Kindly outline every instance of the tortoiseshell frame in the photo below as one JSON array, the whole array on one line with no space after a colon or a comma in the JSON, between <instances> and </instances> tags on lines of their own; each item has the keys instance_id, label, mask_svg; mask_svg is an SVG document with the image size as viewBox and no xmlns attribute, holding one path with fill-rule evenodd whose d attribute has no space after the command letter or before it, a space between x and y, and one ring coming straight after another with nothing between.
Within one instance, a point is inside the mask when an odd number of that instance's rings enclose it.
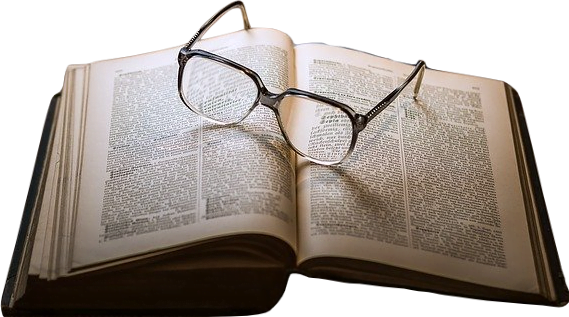
<instances>
[{"instance_id":1,"label":"tortoiseshell frame","mask_svg":"<svg viewBox=\"0 0 569 317\"><path fill-rule=\"evenodd\" d=\"M218 124L225 125L239 123L249 115L259 103L272 109L275 114L282 133L289 146L299 155L315 163L325 165L334 165L339 164L346 160L354 150L358 134L364 129L369 122L392 103L412 80L418 75L418 79L414 88L414 100L417 97L426 67L426 63L422 60L418 61L413 70L403 83L384 98L366 114L359 114L353 108L340 102L306 91L294 88L290 88L279 94L269 92L258 74L252 70L226 58L200 49L192 49L193 45L203 36L208 29L226 13L232 9L239 8L242 13L245 31L250 28L250 26L244 5L241 1L235 1L225 7L207 21L185 46L181 48L178 57L179 68L178 75L178 88L180 97L186 106L194 112ZM233 122L220 122L206 116L195 109L191 105L186 99L182 91L182 79L185 66L189 59L196 56L212 60L232 68L251 78L257 87L258 93L255 101L247 112L239 119ZM288 96L307 98L336 107L348 115L352 123L352 140L348 151L342 158L336 161L324 161L313 158L297 149L292 143L283 127L279 111L279 104L281 100Z\"/></svg>"}]
</instances>

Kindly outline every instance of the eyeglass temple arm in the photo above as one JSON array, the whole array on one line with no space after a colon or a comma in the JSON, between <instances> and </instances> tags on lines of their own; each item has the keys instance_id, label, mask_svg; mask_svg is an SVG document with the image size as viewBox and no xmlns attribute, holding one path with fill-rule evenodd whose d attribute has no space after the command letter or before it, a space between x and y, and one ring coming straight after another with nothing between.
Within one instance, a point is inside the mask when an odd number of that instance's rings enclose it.
<instances>
[{"instance_id":1,"label":"eyeglass temple arm","mask_svg":"<svg viewBox=\"0 0 569 317\"><path fill-rule=\"evenodd\" d=\"M388 95L366 114L367 122L371 120L389 106L399 95L414 78L418 75L417 81L414 88L414 93L413 97L415 100L417 99L426 66L426 62L419 60L410 74L402 84Z\"/></svg>"},{"instance_id":2,"label":"eyeglass temple arm","mask_svg":"<svg viewBox=\"0 0 569 317\"><path fill-rule=\"evenodd\" d=\"M238 7L241 11L243 17L244 29L251 29L250 25L245 8L244 4L240 1L236 1L231 3L226 6L213 16L205 23L202 26L194 36L190 40L185 47L189 49L200 39L203 37L203 36L211 27L216 22L224 15L231 10Z\"/></svg>"}]
</instances>

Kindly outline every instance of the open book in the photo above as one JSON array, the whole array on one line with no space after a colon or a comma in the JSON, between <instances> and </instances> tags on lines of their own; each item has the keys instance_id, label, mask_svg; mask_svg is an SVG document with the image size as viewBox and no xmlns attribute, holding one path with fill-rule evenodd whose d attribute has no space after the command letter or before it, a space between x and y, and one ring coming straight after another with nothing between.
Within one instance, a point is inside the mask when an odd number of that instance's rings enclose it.
<instances>
[{"instance_id":1,"label":"open book","mask_svg":"<svg viewBox=\"0 0 569 317\"><path fill-rule=\"evenodd\" d=\"M287 148L271 110L259 106L244 122L231 127L213 125L185 108L177 93L177 48L147 54L68 67L62 92L55 97L50 108L35 177L25 242L20 247L15 273L9 277L2 305L5 312L43 312L57 310L72 312L141 312L254 313L268 310L279 300L291 272L328 279L401 287L487 299L563 306L569 298L549 226L518 95L504 82L427 69L417 101L406 91L362 132L352 156L342 165L331 167L309 163ZM228 58L255 70L273 93L293 86L335 99L365 112L406 77L414 67L358 51L319 44L294 45L288 35L272 29L251 29L201 41L196 46Z\"/></svg>"}]
</instances>

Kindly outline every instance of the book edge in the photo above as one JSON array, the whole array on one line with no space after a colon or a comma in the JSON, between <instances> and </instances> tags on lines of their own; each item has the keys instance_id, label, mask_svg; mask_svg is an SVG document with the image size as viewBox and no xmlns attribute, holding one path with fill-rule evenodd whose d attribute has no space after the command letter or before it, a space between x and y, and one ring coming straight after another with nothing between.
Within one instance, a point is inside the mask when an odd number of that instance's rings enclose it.
<instances>
[{"instance_id":1,"label":"book edge","mask_svg":"<svg viewBox=\"0 0 569 317\"><path fill-rule=\"evenodd\" d=\"M558 306L565 306L569 301L569 291L566 284L552 230L540 181L532 145L520 97L516 90L507 83L504 82L504 86L507 93L509 102L512 102L512 108L517 119L518 126L521 139L522 150L524 151L530 182L529 184L533 191L539 220L538 224L541 230L543 242L546 253L556 298L551 304Z\"/></svg>"},{"instance_id":2,"label":"book edge","mask_svg":"<svg viewBox=\"0 0 569 317\"><path fill-rule=\"evenodd\" d=\"M13 304L13 300L16 290L18 272L24 260L25 244L29 237L29 230L33 224L32 221L33 210L40 188L41 178L47 157L48 149L51 133L54 127L55 116L61 95L60 91L52 97L49 105L38 149L33 171L21 221L16 242L11 260L1 301L2 314L6 314Z\"/></svg>"}]
</instances>

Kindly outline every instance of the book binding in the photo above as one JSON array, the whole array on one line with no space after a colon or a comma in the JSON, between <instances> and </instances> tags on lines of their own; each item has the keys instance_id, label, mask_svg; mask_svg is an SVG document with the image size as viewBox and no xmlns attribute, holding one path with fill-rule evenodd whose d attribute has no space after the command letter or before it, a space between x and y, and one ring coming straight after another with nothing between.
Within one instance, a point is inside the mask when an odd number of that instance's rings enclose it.
<instances>
[{"instance_id":1,"label":"book binding","mask_svg":"<svg viewBox=\"0 0 569 317\"><path fill-rule=\"evenodd\" d=\"M19 230L12 258L7 275L6 282L1 301L2 312L7 316L10 311L16 295L16 285L19 272L25 261L25 246L30 240L31 229L34 225L33 213L33 209L38 197L41 187L41 180L48 154L51 135L55 127L54 122L59 105L61 94L60 92L53 96L50 102L46 116L34 167L28 193L26 200Z\"/></svg>"}]
</instances>

